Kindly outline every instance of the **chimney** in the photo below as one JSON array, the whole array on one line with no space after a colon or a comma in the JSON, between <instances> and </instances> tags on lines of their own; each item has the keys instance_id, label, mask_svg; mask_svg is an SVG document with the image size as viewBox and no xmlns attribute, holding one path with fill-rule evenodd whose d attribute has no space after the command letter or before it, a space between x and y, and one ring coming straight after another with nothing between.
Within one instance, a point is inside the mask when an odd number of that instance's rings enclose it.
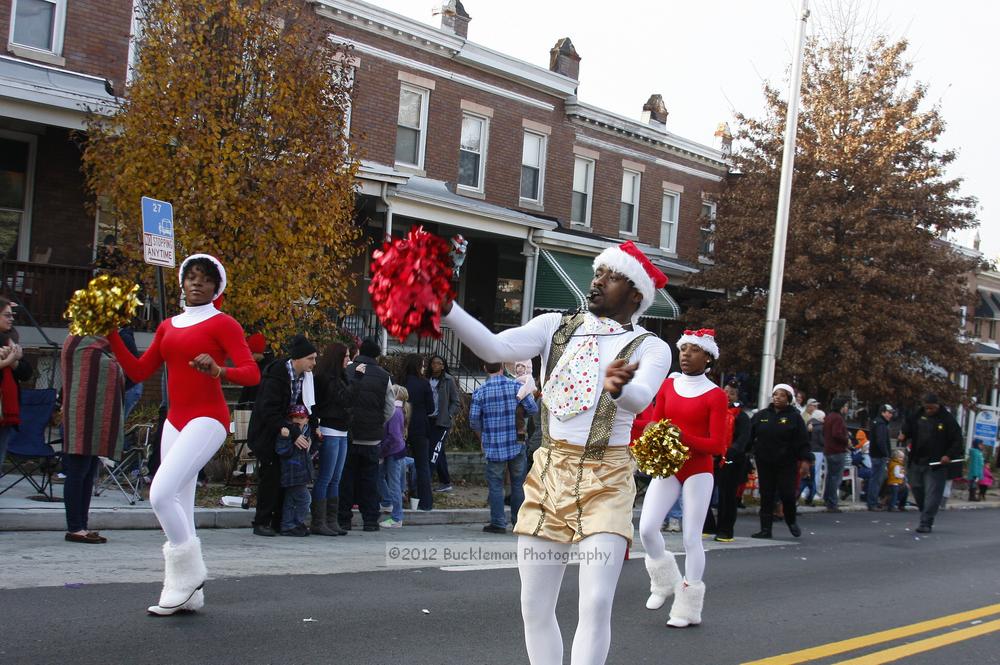
<instances>
[{"instance_id":1,"label":"chimney","mask_svg":"<svg viewBox=\"0 0 1000 665\"><path fill-rule=\"evenodd\" d=\"M654 127L664 130L669 113L660 94L652 94L642 107L642 112L641 121Z\"/></svg>"},{"instance_id":2,"label":"chimney","mask_svg":"<svg viewBox=\"0 0 1000 665\"><path fill-rule=\"evenodd\" d=\"M980 235L977 229L973 242L973 249L976 251L980 251L981 239Z\"/></svg>"},{"instance_id":3,"label":"chimney","mask_svg":"<svg viewBox=\"0 0 1000 665\"><path fill-rule=\"evenodd\" d=\"M557 41L555 45L550 51L550 60L549 69L554 72L560 74L577 81L579 80L579 64L581 59L570 39L567 37Z\"/></svg>"},{"instance_id":4,"label":"chimney","mask_svg":"<svg viewBox=\"0 0 1000 665\"><path fill-rule=\"evenodd\" d=\"M441 15L441 29L464 39L468 39L468 25L471 19L462 4L461 0L445 0L441 5L432 11L432 15Z\"/></svg>"},{"instance_id":5,"label":"chimney","mask_svg":"<svg viewBox=\"0 0 1000 665\"><path fill-rule=\"evenodd\" d=\"M729 125L725 121L718 124L714 134L715 139L714 144L715 148L721 151L725 157L729 157L732 153L732 141L733 139Z\"/></svg>"}]
</instances>

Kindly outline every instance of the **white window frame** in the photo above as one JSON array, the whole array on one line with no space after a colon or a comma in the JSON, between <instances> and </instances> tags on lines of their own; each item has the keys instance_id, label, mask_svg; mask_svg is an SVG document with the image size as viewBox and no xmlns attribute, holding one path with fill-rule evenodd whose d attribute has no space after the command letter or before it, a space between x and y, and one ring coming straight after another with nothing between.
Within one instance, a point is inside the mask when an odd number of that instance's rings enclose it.
<instances>
[{"instance_id":1,"label":"white window frame","mask_svg":"<svg viewBox=\"0 0 1000 665\"><path fill-rule=\"evenodd\" d=\"M353 94L356 81L356 74L360 64L360 59L356 57L351 57L343 56L337 59L340 61L335 65L339 70L346 81L349 92L345 113L343 134L345 138L350 138L350 134L353 106Z\"/></svg>"},{"instance_id":2,"label":"white window frame","mask_svg":"<svg viewBox=\"0 0 1000 665\"><path fill-rule=\"evenodd\" d=\"M18 0L12 0L11 5L8 48L12 53L26 57L31 57L36 54L40 56L54 56L61 59L63 47L66 18L66 8L67 0L40 0L54 5L54 22L51 49L41 49L36 46L29 45L16 42L14 38L15 32L16 13Z\"/></svg>"},{"instance_id":3,"label":"white window frame","mask_svg":"<svg viewBox=\"0 0 1000 665\"><path fill-rule=\"evenodd\" d=\"M700 234L715 232L715 223L717 212L717 203L713 201L703 199L699 211L699 218ZM708 249L707 253L703 252L704 244L702 238L699 238L699 257L706 260L711 261L714 259L715 247L714 238L709 241ZM705 207L709 207L710 213L707 217L703 212Z\"/></svg>"},{"instance_id":4,"label":"white window frame","mask_svg":"<svg viewBox=\"0 0 1000 665\"><path fill-rule=\"evenodd\" d=\"M540 139L539 158L538 192L536 199L528 198L520 196L521 186L521 178L519 178L519 201L522 203L527 203L539 206L543 204L547 154L547 144L548 136L543 133L524 129L522 136L522 160L520 165L522 168L525 166L523 158L523 142L525 137L530 134Z\"/></svg>"},{"instance_id":5,"label":"white window frame","mask_svg":"<svg viewBox=\"0 0 1000 665\"><path fill-rule=\"evenodd\" d=\"M456 185L458 189L469 192L484 193L485 183L486 160L487 160L490 124L490 120L487 116L467 111L462 111L462 120L463 124L466 117L480 121L482 124L482 132L480 140L479 165L478 181L476 186L472 186L459 183L456 177ZM461 133L460 135L459 149L460 155L463 150L461 143Z\"/></svg>"},{"instance_id":6,"label":"white window frame","mask_svg":"<svg viewBox=\"0 0 1000 665\"><path fill-rule=\"evenodd\" d=\"M408 129L417 129L419 137L418 142L418 150L417 163L413 164L406 162L401 162L395 159L395 145L394 148L394 161L395 165L421 170L424 168L428 119L428 112L430 92L431 90L407 83L403 82L400 85L400 101L402 96L403 91L411 92L419 95L421 99L420 118L420 127ZM398 130L399 124L398 115L399 105L397 102L397 120L396 125Z\"/></svg>"},{"instance_id":7,"label":"white window frame","mask_svg":"<svg viewBox=\"0 0 1000 665\"><path fill-rule=\"evenodd\" d=\"M37 136L30 134L5 130L0 130L0 138L27 143L29 147L25 188L25 198L18 238L17 261L28 261L30 256L30 249L32 218L32 207L34 196L34 190L37 155Z\"/></svg>"},{"instance_id":8,"label":"white window frame","mask_svg":"<svg viewBox=\"0 0 1000 665\"><path fill-rule=\"evenodd\" d=\"M676 253L677 249L677 241L679 224L681 197L681 193L673 190L663 189L663 200L661 210L660 236L659 245L664 252ZM674 211L674 219L670 220L666 219L666 202L668 198L674 199L673 213ZM667 243L664 242L664 236L663 227L668 224L672 225Z\"/></svg>"},{"instance_id":9,"label":"white window frame","mask_svg":"<svg viewBox=\"0 0 1000 665\"><path fill-rule=\"evenodd\" d=\"M586 181L586 192L587 200L585 210L584 220L580 221L571 219L571 223L586 227L591 227L591 218L594 195L594 180L596 168L596 160L591 158L575 155L574 158L574 167L573 180L575 183L575 173L577 162L583 162L587 164L588 171ZM571 187L571 217L572 215L572 197L577 191Z\"/></svg>"},{"instance_id":10,"label":"white window frame","mask_svg":"<svg viewBox=\"0 0 1000 665\"><path fill-rule=\"evenodd\" d=\"M636 238L638 234L639 200L640 202L642 172L631 169L623 169L623 189L625 179L628 174L634 175L634 184L632 193L633 201L626 201L623 196L619 204L630 204L633 206L632 213L631 225L629 230L621 230L620 223L621 216L619 211L619 234Z\"/></svg>"}]
</instances>

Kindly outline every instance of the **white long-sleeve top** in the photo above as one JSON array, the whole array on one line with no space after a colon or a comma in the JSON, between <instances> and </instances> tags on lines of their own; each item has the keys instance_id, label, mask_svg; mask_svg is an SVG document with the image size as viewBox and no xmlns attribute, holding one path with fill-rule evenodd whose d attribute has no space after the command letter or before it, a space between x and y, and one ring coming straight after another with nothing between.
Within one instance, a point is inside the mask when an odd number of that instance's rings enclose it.
<instances>
[{"instance_id":1,"label":"white long-sleeve top","mask_svg":"<svg viewBox=\"0 0 1000 665\"><path fill-rule=\"evenodd\" d=\"M546 313L532 319L523 326L507 330L494 334L454 303L451 312L442 319L475 354L485 362L514 362L541 354L542 360L543 381L553 335L559 326L562 315L555 313ZM630 444L630 431L635 415L647 407L664 381L671 364L671 351L666 343L654 336L645 338L629 359L629 363L639 363L635 376L622 390L616 401L617 409L609 445L624 446ZM592 408L565 421L554 418L549 419L549 433L552 438L565 440L574 445L586 445L596 411ZM628 343L647 331L635 324L634 330L620 335L598 336L600 386L608 366Z\"/></svg>"}]
</instances>

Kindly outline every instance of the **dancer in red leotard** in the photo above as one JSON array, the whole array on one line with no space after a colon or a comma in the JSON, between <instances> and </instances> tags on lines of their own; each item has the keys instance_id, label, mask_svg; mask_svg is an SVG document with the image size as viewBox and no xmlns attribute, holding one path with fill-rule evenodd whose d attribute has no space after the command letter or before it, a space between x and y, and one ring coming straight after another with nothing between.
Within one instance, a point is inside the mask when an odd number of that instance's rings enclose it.
<instances>
[{"instance_id":1,"label":"dancer in red leotard","mask_svg":"<svg viewBox=\"0 0 1000 665\"><path fill-rule=\"evenodd\" d=\"M239 322L215 308L226 287L226 271L217 259L207 254L195 254L185 259L180 267L179 276L184 297L184 312L160 323L148 350L139 358L133 357L115 331L109 335L112 348L126 375L137 383L146 380L165 363L167 371L169 408L161 439L161 462L150 488L150 503L167 537L163 548L165 563L164 585L158 603L148 608L149 614L168 615L181 610L198 610L204 605L203 586L207 574L195 528L193 511L197 473L214 455L227 437L230 416L221 387L222 379L244 386L258 384L260 376ZM233 367L224 366L227 357L233 361Z\"/></svg>"},{"instance_id":2,"label":"dancer in red leotard","mask_svg":"<svg viewBox=\"0 0 1000 665\"><path fill-rule=\"evenodd\" d=\"M705 588L702 578L706 564L701 533L713 490L713 456L723 454L727 448L726 428L727 396L704 375L711 361L718 358L719 353L713 330L686 331L677 343L682 373L667 378L659 390L654 403L642 417L650 423L668 418L681 430L681 440L689 449L690 457L677 473L671 477L653 479L645 496L639 525L640 537L646 552L645 564L651 580L647 609L659 609L670 595L675 595L668 625L677 628L700 624ZM667 550L660 531L663 520L680 495L682 495L682 527L685 552L685 575L682 579L673 554Z\"/></svg>"}]
</instances>

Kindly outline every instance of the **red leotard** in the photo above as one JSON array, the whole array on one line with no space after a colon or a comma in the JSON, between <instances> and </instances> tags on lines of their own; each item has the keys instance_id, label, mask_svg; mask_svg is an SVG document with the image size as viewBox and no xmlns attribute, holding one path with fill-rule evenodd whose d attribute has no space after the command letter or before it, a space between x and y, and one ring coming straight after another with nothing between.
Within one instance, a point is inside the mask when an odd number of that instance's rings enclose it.
<instances>
[{"instance_id":1,"label":"red leotard","mask_svg":"<svg viewBox=\"0 0 1000 665\"><path fill-rule=\"evenodd\" d=\"M726 448L726 439L724 435L728 398L722 389L715 387L696 397L683 397L674 390L674 378L667 378L658 392L648 421L654 422L668 418L681 429L681 441L690 449L690 457L676 475L681 484L689 477L699 473L713 473L713 456L725 454ZM640 418L647 415L648 409Z\"/></svg>"},{"instance_id":2,"label":"red leotard","mask_svg":"<svg viewBox=\"0 0 1000 665\"><path fill-rule=\"evenodd\" d=\"M260 370L252 358L241 325L227 314L220 313L189 327L175 327L171 320L164 321L157 327L152 344L140 358L135 358L128 350L117 333L113 332L108 336L112 349L124 372L132 381L141 382L147 379L163 364L167 365L169 406L167 420L179 431L194 418L211 417L220 422L228 432L230 416L223 394L220 380L191 367L188 363L201 353L208 353L221 368L229 356L235 365L226 369L226 379L239 385L254 385L260 381Z\"/></svg>"}]
</instances>

